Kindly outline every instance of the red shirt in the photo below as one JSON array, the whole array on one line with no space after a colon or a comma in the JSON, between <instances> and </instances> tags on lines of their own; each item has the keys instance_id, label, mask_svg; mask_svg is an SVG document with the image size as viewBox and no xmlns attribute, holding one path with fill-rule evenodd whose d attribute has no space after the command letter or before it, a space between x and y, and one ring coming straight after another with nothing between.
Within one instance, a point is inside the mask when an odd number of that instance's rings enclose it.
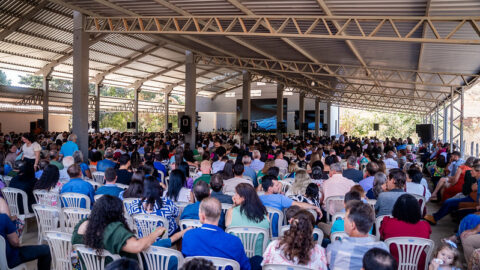
<instances>
[{"instance_id":1,"label":"red shirt","mask_svg":"<svg viewBox=\"0 0 480 270\"><path fill-rule=\"evenodd\" d=\"M415 224L408 223L397 219L392 217L385 217L382 222L380 227L380 231L381 239L385 240L394 237L414 237L430 239L431 228L428 222L424 221L420 221ZM426 255L424 252L421 256L418 267L418 269L424 269L425 263ZM393 257L398 260L398 252L394 245L392 245L390 250Z\"/></svg>"}]
</instances>

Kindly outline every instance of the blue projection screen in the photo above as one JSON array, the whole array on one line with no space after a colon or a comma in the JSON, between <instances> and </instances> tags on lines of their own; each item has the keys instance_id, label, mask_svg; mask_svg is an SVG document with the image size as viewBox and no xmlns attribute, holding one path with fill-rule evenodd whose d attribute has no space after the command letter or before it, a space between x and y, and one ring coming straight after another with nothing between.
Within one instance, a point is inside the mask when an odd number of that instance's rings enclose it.
<instances>
[{"instance_id":1,"label":"blue projection screen","mask_svg":"<svg viewBox=\"0 0 480 270\"><path fill-rule=\"evenodd\" d=\"M256 123L257 131L261 132L268 131L275 131L277 127L277 119L276 115L277 103L277 99L251 99L251 122ZM237 124L241 120L242 102L243 100L237 99ZM283 116L284 122L286 122L287 116L287 99L283 99Z\"/></svg>"}]
</instances>

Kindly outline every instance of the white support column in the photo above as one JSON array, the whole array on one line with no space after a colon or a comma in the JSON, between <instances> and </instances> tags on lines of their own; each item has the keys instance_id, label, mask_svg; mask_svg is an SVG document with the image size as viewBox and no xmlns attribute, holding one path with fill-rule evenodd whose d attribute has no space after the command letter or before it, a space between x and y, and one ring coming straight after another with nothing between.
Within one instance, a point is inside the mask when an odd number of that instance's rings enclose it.
<instances>
[{"instance_id":1,"label":"white support column","mask_svg":"<svg viewBox=\"0 0 480 270\"><path fill-rule=\"evenodd\" d=\"M44 127L45 131L48 131L49 129L49 83L51 79L50 74L47 74L43 76L43 113Z\"/></svg>"},{"instance_id":2,"label":"white support column","mask_svg":"<svg viewBox=\"0 0 480 270\"><path fill-rule=\"evenodd\" d=\"M280 83L277 83L277 128L276 135L277 139L281 141L282 139L282 133L279 127L279 123L283 122L283 99L284 85Z\"/></svg>"},{"instance_id":3,"label":"white support column","mask_svg":"<svg viewBox=\"0 0 480 270\"><path fill-rule=\"evenodd\" d=\"M95 85L95 102L94 121L98 122L96 127L95 132L99 132L100 126L100 89L104 86L99 82L98 81Z\"/></svg>"},{"instance_id":4,"label":"white support column","mask_svg":"<svg viewBox=\"0 0 480 270\"><path fill-rule=\"evenodd\" d=\"M134 88L134 120L133 120L135 123L135 133L138 133L139 131L139 112L138 108L139 96L141 89L141 83Z\"/></svg>"},{"instance_id":5,"label":"white support column","mask_svg":"<svg viewBox=\"0 0 480 270\"><path fill-rule=\"evenodd\" d=\"M449 136L450 138L450 152L453 152L453 132L454 110L454 89L455 88L451 87L450 106L450 120L449 118L450 132Z\"/></svg>"},{"instance_id":6,"label":"white support column","mask_svg":"<svg viewBox=\"0 0 480 270\"><path fill-rule=\"evenodd\" d=\"M327 135L329 138L331 135L332 126L331 123L331 114L332 106L331 102L328 102L327 105Z\"/></svg>"},{"instance_id":7,"label":"white support column","mask_svg":"<svg viewBox=\"0 0 480 270\"><path fill-rule=\"evenodd\" d=\"M185 67L185 115L189 116L191 120L190 132L191 133L185 134L185 142L191 143L190 144L191 149L195 149L196 141L195 137L196 133L195 127L196 117L196 65L194 59L194 54L190 51L187 50L185 53L186 58Z\"/></svg>"},{"instance_id":8,"label":"white support column","mask_svg":"<svg viewBox=\"0 0 480 270\"><path fill-rule=\"evenodd\" d=\"M304 93L300 93L299 100L299 135L302 136L304 135L304 132L308 132L308 130L303 130L302 125L305 121L305 105L304 107L305 99L305 95Z\"/></svg>"},{"instance_id":9,"label":"white support column","mask_svg":"<svg viewBox=\"0 0 480 270\"><path fill-rule=\"evenodd\" d=\"M448 107L446 107L446 100L443 104L443 115L444 113L443 122L443 143L446 143L447 141L448 122L449 117L448 116Z\"/></svg>"},{"instance_id":10,"label":"white support column","mask_svg":"<svg viewBox=\"0 0 480 270\"><path fill-rule=\"evenodd\" d=\"M437 140L441 139L439 137L439 111L438 113L439 108L438 105L438 101L435 108L435 136L436 140Z\"/></svg>"},{"instance_id":11,"label":"white support column","mask_svg":"<svg viewBox=\"0 0 480 270\"><path fill-rule=\"evenodd\" d=\"M463 135L464 127L464 87L461 87L461 91L460 96L461 94L460 100L461 104L460 105L460 128L459 132L460 140L460 148L461 156L464 157L465 151L464 133Z\"/></svg>"},{"instance_id":12,"label":"white support column","mask_svg":"<svg viewBox=\"0 0 480 270\"><path fill-rule=\"evenodd\" d=\"M165 93L164 98L165 120L165 133L169 132L168 131L169 115L169 99L170 95L169 93Z\"/></svg>"},{"instance_id":13,"label":"white support column","mask_svg":"<svg viewBox=\"0 0 480 270\"><path fill-rule=\"evenodd\" d=\"M315 99L315 136L319 137L319 131L320 113L320 99L321 98L317 97Z\"/></svg>"},{"instance_id":14,"label":"white support column","mask_svg":"<svg viewBox=\"0 0 480 270\"><path fill-rule=\"evenodd\" d=\"M250 126L251 116L251 77L249 72L245 70L242 71L243 78L242 97L243 95L242 106L242 120L248 120L248 132L242 134L243 139L244 143L248 144L250 142L251 124Z\"/></svg>"},{"instance_id":15,"label":"white support column","mask_svg":"<svg viewBox=\"0 0 480 270\"><path fill-rule=\"evenodd\" d=\"M89 85L89 35L83 30L85 19L84 15L77 11L73 11L73 97L72 116L73 131L78 137L77 143L84 157L88 157L88 107Z\"/></svg>"}]
</instances>

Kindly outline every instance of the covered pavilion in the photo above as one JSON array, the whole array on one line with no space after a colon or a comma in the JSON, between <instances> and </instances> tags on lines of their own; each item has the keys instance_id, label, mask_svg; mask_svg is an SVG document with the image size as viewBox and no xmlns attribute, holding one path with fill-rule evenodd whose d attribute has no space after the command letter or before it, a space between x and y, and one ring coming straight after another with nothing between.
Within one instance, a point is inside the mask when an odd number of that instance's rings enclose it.
<instances>
[{"instance_id":1,"label":"covered pavilion","mask_svg":"<svg viewBox=\"0 0 480 270\"><path fill-rule=\"evenodd\" d=\"M170 113L184 110L191 119L195 119L197 96L215 97L242 86L243 100L242 119L250 121L250 84L256 80L277 83L277 120L282 121L283 90L288 89L299 94L300 123L304 122L304 102L306 98L315 99L315 118L319 117L319 102L328 103L327 119L331 118L330 107L335 106L381 111L409 113L423 115L425 123L434 123L435 137L450 142L460 141L460 149L464 151L463 134L463 93L478 80L480 68L480 3L475 0L402 0L380 1L348 0L284 0L280 1L224 0L186 1L182 0L6 0L0 2L0 69L9 69L43 76L43 90L5 86L0 87L1 110L15 110L22 106L28 111L30 105L40 105L47 130L49 112L71 111L73 115L73 132L79 136L79 146L85 153L88 148L89 109L97 122L101 111L133 111L137 124L139 112L164 112L167 118ZM133 100L99 96L102 85L130 88L135 92ZM73 93L64 93L48 89L51 77L73 79ZM163 102L148 102L139 99L140 90L163 94ZM185 106L171 103L170 94L185 95ZM195 132L189 132L187 141L195 143ZM195 121L191 121L191 130L195 130ZM319 133L318 120L314 132ZM90 92L89 83L96 85ZM243 136L249 139L249 130Z\"/></svg>"}]
</instances>

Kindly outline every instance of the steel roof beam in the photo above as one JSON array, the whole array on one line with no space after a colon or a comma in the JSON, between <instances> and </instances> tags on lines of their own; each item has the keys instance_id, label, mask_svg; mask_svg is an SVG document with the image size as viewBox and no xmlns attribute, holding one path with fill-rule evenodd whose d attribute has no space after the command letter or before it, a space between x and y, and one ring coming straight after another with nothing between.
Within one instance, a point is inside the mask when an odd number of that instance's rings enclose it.
<instances>
[{"instance_id":1,"label":"steel roof beam","mask_svg":"<svg viewBox=\"0 0 480 270\"><path fill-rule=\"evenodd\" d=\"M48 2L48 0L42 0L28 12L20 17L13 23L9 26L5 28L1 33L0 31L0 41L2 41L9 35L16 31L31 19L40 11L45 7Z\"/></svg>"}]
</instances>

